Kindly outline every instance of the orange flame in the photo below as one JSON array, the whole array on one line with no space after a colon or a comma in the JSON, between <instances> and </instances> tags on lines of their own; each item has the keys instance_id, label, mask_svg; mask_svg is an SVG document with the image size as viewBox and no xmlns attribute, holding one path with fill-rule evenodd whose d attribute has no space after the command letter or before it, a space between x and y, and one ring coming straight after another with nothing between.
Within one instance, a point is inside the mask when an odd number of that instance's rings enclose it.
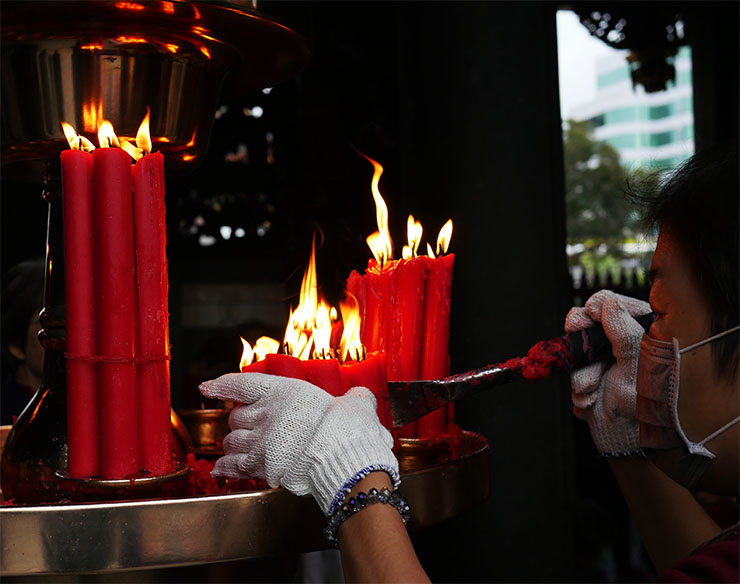
<instances>
[{"instance_id":1,"label":"orange flame","mask_svg":"<svg viewBox=\"0 0 740 584\"><path fill-rule=\"evenodd\" d=\"M303 276L298 306L291 310L282 345L284 352L302 360L313 359L328 359L334 357L334 350L331 346L332 325L338 318L337 310L319 297L315 253L315 237L314 235L310 260ZM359 306L355 298L340 304L344 326L340 348L340 355L350 358L360 359L363 352L359 336L360 324ZM253 349L245 340L240 368L262 359L269 353L277 353L281 347L279 341L262 336ZM264 346L262 351L259 347L261 341Z\"/></svg>"},{"instance_id":2,"label":"orange flame","mask_svg":"<svg viewBox=\"0 0 740 584\"><path fill-rule=\"evenodd\" d=\"M301 359L320 358L331 358L331 350L330 343L332 322L331 313L331 307L323 300L319 300L315 254L315 235L312 241L311 256L302 281L299 304L290 316L284 339L284 345L288 353Z\"/></svg>"},{"instance_id":3,"label":"orange flame","mask_svg":"<svg viewBox=\"0 0 740 584\"><path fill-rule=\"evenodd\" d=\"M152 146L149 127L150 113L148 106L147 108L147 112L139 127L136 137L136 145L135 145L127 139L122 138L120 147L128 153L133 159L137 161L145 154L150 154Z\"/></svg>"},{"instance_id":4,"label":"orange flame","mask_svg":"<svg viewBox=\"0 0 740 584\"><path fill-rule=\"evenodd\" d=\"M386 262L393 258L393 246L388 227L388 211L387 206L379 191L378 186L380 178L383 172L383 167L379 163L359 151L357 152L374 166L374 172L371 184L371 189L376 207L376 219L379 230L366 238L367 243L371 250L376 260L381 267Z\"/></svg>"},{"instance_id":5,"label":"orange flame","mask_svg":"<svg viewBox=\"0 0 740 584\"><path fill-rule=\"evenodd\" d=\"M242 337L240 337L243 346L243 350L240 362L240 370L252 363L253 358L254 354L251 345Z\"/></svg>"},{"instance_id":6,"label":"orange flame","mask_svg":"<svg viewBox=\"0 0 740 584\"><path fill-rule=\"evenodd\" d=\"M116 135L112 125L108 120L104 120L98 130L98 140L100 148L107 148L113 146L120 147L120 143Z\"/></svg>"},{"instance_id":7,"label":"orange flame","mask_svg":"<svg viewBox=\"0 0 740 584\"><path fill-rule=\"evenodd\" d=\"M437 247L436 249L437 255L440 255L440 249L442 254L448 253L447 252L451 238L453 228L453 224L450 218L443 226L440 230L437 241Z\"/></svg>"},{"instance_id":8,"label":"orange flame","mask_svg":"<svg viewBox=\"0 0 740 584\"><path fill-rule=\"evenodd\" d=\"M71 149L76 149L83 150L87 152L90 152L96 148L88 139L83 136L77 134L76 130L69 124L63 121L61 123L64 134Z\"/></svg>"},{"instance_id":9,"label":"orange flame","mask_svg":"<svg viewBox=\"0 0 740 584\"><path fill-rule=\"evenodd\" d=\"M409 259L417 256L418 248L421 242L423 231L422 224L414 219L413 215L409 215L407 222L407 231L408 245L405 245L403 249L403 259Z\"/></svg>"},{"instance_id":10,"label":"orange flame","mask_svg":"<svg viewBox=\"0 0 740 584\"><path fill-rule=\"evenodd\" d=\"M349 359L360 361L363 355L363 346L360 338L361 324L361 318L358 300L348 291L345 300L340 302L340 308L344 327L340 343L339 350L341 359L345 361Z\"/></svg>"}]
</instances>

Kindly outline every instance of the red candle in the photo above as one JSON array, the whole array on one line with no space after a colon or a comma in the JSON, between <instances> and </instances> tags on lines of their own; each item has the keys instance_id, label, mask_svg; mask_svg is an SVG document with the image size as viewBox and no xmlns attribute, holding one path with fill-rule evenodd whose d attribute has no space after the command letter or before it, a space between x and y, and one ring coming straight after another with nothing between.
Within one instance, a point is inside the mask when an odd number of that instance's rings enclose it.
<instances>
[{"instance_id":1,"label":"red candle","mask_svg":"<svg viewBox=\"0 0 740 584\"><path fill-rule=\"evenodd\" d=\"M169 319L168 308L168 278L166 252L166 233L164 169L162 153L152 153L142 157L132 168L136 260L137 310L137 379L139 394L141 468L153 474L164 474L170 467L171 436L170 409Z\"/></svg>"},{"instance_id":2,"label":"red candle","mask_svg":"<svg viewBox=\"0 0 740 584\"><path fill-rule=\"evenodd\" d=\"M265 367L265 373L286 377L301 379L306 379L306 373L304 367L304 362L290 355L278 354L267 354L264 359Z\"/></svg>"},{"instance_id":3,"label":"red candle","mask_svg":"<svg viewBox=\"0 0 740 584\"><path fill-rule=\"evenodd\" d=\"M423 322L425 283L430 261L428 257L418 257L414 258L398 260L393 271L392 290L390 297L390 308L388 312L386 345L387 363L387 376L389 381L407 381L419 379L420 351ZM403 438L416 438L416 423L413 422L396 430L397 436Z\"/></svg>"},{"instance_id":4,"label":"red candle","mask_svg":"<svg viewBox=\"0 0 740 584\"><path fill-rule=\"evenodd\" d=\"M248 372L253 373L268 373L266 360L263 360L255 362L245 366L240 367L242 373Z\"/></svg>"},{"instance_id":5,"label":"red candle","mask_svg":"<svg viewBox=\"0 0 740 584\"><path fill-rule=\"evenodd\" d=\"M375 260L370 259L366 273L367 288L364 331L363 342L368 352L376 351L385 349L385 329L387 314L387 304L391 288L391 282L392 272L395 262L386 262L381 269Z\"/></svg>"},{"instance_id":6,"label":"red candle","mask_svg":"<svg viewBox=\"0 0 740 584\"><path fill-rule=\"evenodd\" d=\"M376 397L377 405L377 413L381 422L387 429L392 430L392 418L385 372L386 368L385 361L386 357L384 353L376 353L368 356L365 360L357 362L345 362L340 369L345 392L350 388L359 386L368 388Z\"/></svg>"},{"instance_id":7,"label":"red candle","mask_svg":"<svg viewBox=\"0 0 740 584\"><path fill-rule=\"evenodd\" d=\"M343 395L344 391L340 370L339 363L336 359L312 359L303 361L304 369L307 381L323 389L333 396L338 396Z\"/></svg>"},{"instance_id":8,"label":"red candle","mask_svg":"<svg viewBox=\"0 0 740 584\"><path fill-rule=\"evenodd\" d=\"M454 253L432 259L425 290L424 311L420 373L422 379L440 379L449 375L449 332L452 277ZM417 436L422 437L437 436L445 431L448 415L451 422L454 411L447 412L445 408L441 408L417 420Z\"/></svg>"},{"instance_id":9,"label":"red candle","mask_svg":"<svg viewBox=\"0 0 740 584\"><path fill-rule=\"evenodd\" d=\"M69 149L61 153L63 196L63 216L65 271L66 337L67 420L68 434L68 472L70 476L81 478L99 475L98 424L98 403L96 379L96 365L92 358L96 355L95 332L95 305L93 243L93 206L91 184L93 161L92 155L81 150Z\"/></svg>"},{"instance_id":10,"label":"red candle","mask_svg":"<svg viewBox=\"0 0 740 584\"><path fill-rule=\"evenodd\" d=\"M134 357L136 302L131 159L126 152L117 148L98 148L93 153L92 185L94 196L94 221L96 286L97 352L101 360L98 369L100 422L100 473L102 478L124 478L139 471L138 406Z\"/></svg>"},{"instance_id":11,"label":"red candle","mask_svg":"<svg viewBox=\"0 0 740 584\"><path fill-rule=\"evenodd\" d=\"M393 381L406 381L419 379L420 352L423 326L425 285L431 259L426 257L415 257L417 258L398 260L393 273L392 290L387 328L386 350L388 363L388 380Z\"/></svg>"}]
</instances>

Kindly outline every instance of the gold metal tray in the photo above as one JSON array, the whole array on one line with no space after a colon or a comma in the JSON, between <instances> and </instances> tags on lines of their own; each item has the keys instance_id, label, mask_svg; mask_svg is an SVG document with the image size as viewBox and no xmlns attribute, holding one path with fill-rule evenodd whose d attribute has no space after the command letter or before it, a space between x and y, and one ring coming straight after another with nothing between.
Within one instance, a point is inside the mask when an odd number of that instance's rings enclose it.
<instances>
[{"instance_id":1,"label":"gold metal tray","mask_svg":"<svg viewBox=\"0 0 740 584\"><path fill-rule=\"evenodd\" d=\"M311 497L297 497L282 489L269 490L237 494L110 503L71 504L0 508L0 574L11 575L77 573L178 566L306 552L326 548L322 533L325 518ZM465 431L459 459L402 474L402 491L412 506L410 529L428 526L464 512L486 500L490 490L488 444L482 435Z\"/></svg>"}]
</instances>

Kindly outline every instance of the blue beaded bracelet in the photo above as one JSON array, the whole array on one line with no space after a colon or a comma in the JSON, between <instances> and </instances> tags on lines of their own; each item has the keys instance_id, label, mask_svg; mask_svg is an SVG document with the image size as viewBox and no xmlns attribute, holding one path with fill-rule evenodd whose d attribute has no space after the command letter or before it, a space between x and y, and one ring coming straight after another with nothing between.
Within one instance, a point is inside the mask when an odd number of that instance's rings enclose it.
<instances>
[{"instance_id":1,"label":"blue beaded bracelet","mask_svg":"<svg viewBox=\"0 0 740 584\"><path fill-rule=\"evenodd\" d=\"M339 548L338 530L342 523L354 514L368 506L377 503L384 503L392 506L400 513L404 526L408 523L410 516L410 508L406 499L395 490L391 491L386 488L379 490L372 488L367 493L361 492L345 501L332 513L324 530L324 534L327 541L333 548Z\"/></svg>"}]
</instances>

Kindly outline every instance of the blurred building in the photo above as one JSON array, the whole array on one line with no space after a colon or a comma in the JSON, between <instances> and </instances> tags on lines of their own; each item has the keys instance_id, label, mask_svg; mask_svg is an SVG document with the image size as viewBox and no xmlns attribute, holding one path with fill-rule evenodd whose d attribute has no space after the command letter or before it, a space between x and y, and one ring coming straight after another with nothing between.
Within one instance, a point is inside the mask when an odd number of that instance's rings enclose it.
<instances>
[{"instance_id":1,"label":"blurred building","mask_svg":"<svg viewBox=\"0 0 740 584\"><path fill-rule=\"evenodd\" d=\"M594 139L609 143L620 152L622 163L629 168L642 167L655 170L674 167L695 153L691 48L683 45L678 51L672 63L675 68L675 81L664 91L647 93L642 85L633 86L630 65L625 56L626 51L616 51L612 54L601 57L597 62L597 93L594 99L575 109L571 116L578 121L589 120L593 123Z\"/></svg>"}]
</instances>

